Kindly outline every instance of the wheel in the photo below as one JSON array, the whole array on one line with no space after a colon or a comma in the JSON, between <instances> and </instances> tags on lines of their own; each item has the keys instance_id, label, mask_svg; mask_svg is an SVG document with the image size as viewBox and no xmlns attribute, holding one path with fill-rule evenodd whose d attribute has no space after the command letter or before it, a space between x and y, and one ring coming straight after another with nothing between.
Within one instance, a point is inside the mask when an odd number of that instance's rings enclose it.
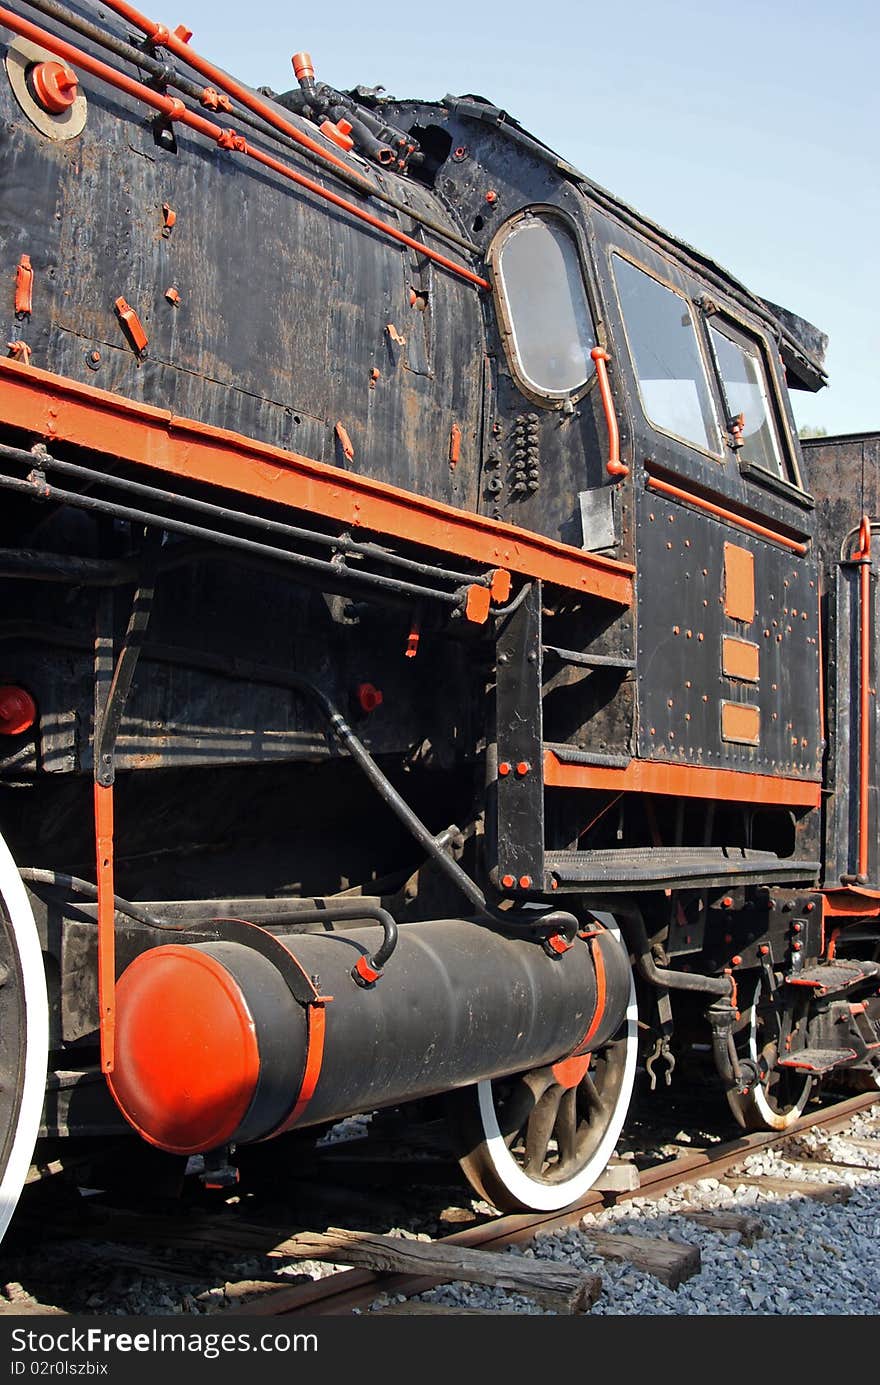
<instances>
[{"instance_id":1,"label":"wheel","mask_svg":"<svg viewBox=\"0 0 880 1385\"><path fill-rule=\"evenodd\" d=\"M0 837L0 1238L4 1235L27 1177L43 1111L48 1057L48 1009L44 965L36 926L27 896L10 852Z\"/></svg>"},{"instance_id":2,"label":"wheel","mask_svg":"<svg viewBox=\"0 0 880 1385\"><path fill-rule=\"evenodd\" d=\"M795 1016L792 1002L787 1009L777 993L767 999L760 976L755 981L748 1004L741 1012L741 1018L734 1035L738 1057L752 1060L758 1069L759 1078L747 1093L728 1091L727 1098L737 1122L746 1130L786 1130L801 1117L813 1087L813 1077L799 1069L777 1067L776 1062L779 1051L792 1031Z\"/></svg>"},{"instance_id":3,"label":"wheel","mask_svg":"<svg viewBox=\"0 0 880 1385\"><path fill-rule=\"evenodd\" d=\"M631 978L626 1018L614 1036L599 1051L506 1078L484 1081L451 1095L452 1119L463 1153L458 1160L475 1192L500 1210L559 1210L575 1202L585 1194L605 1168L619 1138L626 1117L635 1076L637 1055L637 1008L634 982Z\"/></svg>"}]
</instances>

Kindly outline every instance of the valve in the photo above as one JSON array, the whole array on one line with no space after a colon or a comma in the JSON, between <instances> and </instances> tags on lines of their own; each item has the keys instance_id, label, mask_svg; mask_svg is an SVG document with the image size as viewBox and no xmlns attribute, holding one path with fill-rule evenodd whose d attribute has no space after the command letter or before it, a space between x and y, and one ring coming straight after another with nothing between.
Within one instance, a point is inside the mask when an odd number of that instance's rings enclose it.
<instances>
[{"instance_id":1,"label":"valve","mask_svg":"<svg viewBox=\"0 0 880 1385\"><path fill-rule=\"evenodd\" d=\"M43 109L52 114L62 114L74 104L78 95L78 78L72 69L57 61L44 61L35 65L31 71L30 76L36 100Z\"/></svg>"}]
</instances>

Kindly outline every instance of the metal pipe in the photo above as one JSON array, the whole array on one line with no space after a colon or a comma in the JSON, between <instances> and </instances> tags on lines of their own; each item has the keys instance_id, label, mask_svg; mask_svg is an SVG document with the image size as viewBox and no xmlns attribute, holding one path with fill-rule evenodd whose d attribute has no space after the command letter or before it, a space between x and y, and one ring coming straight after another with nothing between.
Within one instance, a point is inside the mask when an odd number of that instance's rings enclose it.
<instances>
[{"instance_id":1,"label":"metal pipe","mask_svg":"<svg viewBox=\"0 0 880 1385\"><path fill-rule=\"evenodd\" d=\"M859 883L867 883L869 866L869 818L871 699L870 675L871 633L871 528L868 516L863 516L859 533L859 547L853 559L860 565L860 586L859 607L860 629L859 682L859 771L858 794L858 858L857 873Z\"/></svg>"},{"instance_id":2,"label":"metal pipe","mask_svg":"<svg viewBox=\"0 0 880 1385\"><path fill-rule=\"evenodd\" d=\"M304 188L398 242L407 246L461 278L483 289L490 289L489 282L465 267L426 246L421 242L383 221L262 151L248 144L247 140L233 130L225 129L190 110L177 98L167 97L136 81L46 30L32 24L4 7L0 7L0 22L15 33L47 48L57 56L153 108L170 121L177 121L211 139L222 148L241 153Z\"/></svg>"},{"instance_id":3,"label":"metal pipe","mask_svg":"<svg viewBox=\"0 0 880 1385\"><path fill-rule=\"evenodd\" d=\"M168 518L116 503L51 486L45 482L0 476L0 487L46 501L53 500L83 509L213 542L250 553L279 560L308 571L324 574L330 579L328 590L349 583L408 597L428 598L456 608L463 605L462 594L442 592L396 579L349 568L341 564L305 556L230 534L220 534L188 522Z\"/></svg>"},{"instance_id":4,"label":"metal pipe","mask_svg":"<svg viewBox=\"0 0 880 1385\"><path fill-rule=\"evenodd\" d=\"M177 34L171 32L164 26L149 19L123 0L104 0L109 8L142 31L153 46L166 48L218 88L224 91L287 136L322 159L326 163L351 175L351 171L342 160L288 122L256 95L192 50Z\"/></svg>"},{"instance_id":5,"label":"metal pipe","mask_svg":"<svg viewBox=\"0 0 880 1385\"><path fill-rule=\"evenodd\" d=\"M42 449L29 451L0 443L0 457L31 467L36 463L43 470L49 470L146 498L180 506L196 513L256 528L263 532L331 548L336 552L374 559L420 576L432 576L452 583L492 586L493 573L472 574L417 561L385 550L376 544L358 542L345 535L332 535L246 513L232 510L176 492L172 492L53 457Z\"/></svg>"},{"instance_id":6,"label":"metal pipe","mask_svg":"<svg viewBox=\"0 0 880 1385\"><path fill-rule=\"evenodd\" d=\"M98 888L87 880L62 872L32 867L22 867L19 871L22 880L30 884L45 885L79 894L94 902L98 900ZM161 920L149 911L134 903L114 894L113 903L115 911L147 927L165 931L179 932L187 930L188 924Z\"/></svg>"},{"instance_id":7,"label":"metal pipe","mask_svg":"<svg viewBox=\"0 0 880 1385\"><path fill-rule=\"evenodd\" d=\"M24 0L29 6L54 19L118 56L150 73L153 78L181 92L192 100L201 101L205 89L141 49L129 44L77 15L55 0ZM394 209L470 254L480 255L480 248L454 231L393 197L378 186L374 186L354 169L333 167L332 172L353 189ZM324 164L323 159L244 107L236 113L236 119L265 136L281 142L285 147L296 147L299 154L317 165Z\"/></svg>"}]
</instances>

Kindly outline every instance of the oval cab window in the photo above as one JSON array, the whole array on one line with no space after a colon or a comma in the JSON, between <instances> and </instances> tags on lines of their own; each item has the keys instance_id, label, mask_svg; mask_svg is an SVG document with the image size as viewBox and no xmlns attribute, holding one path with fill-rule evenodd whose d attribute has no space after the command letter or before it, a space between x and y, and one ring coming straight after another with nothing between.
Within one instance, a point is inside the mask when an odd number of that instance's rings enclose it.
<instances>
[{"instance_id":1,"label":"oval cab window","mask_svg":"<svg viewBox=\"0 0 880 1385\"><path fill-rule=\"evenodd\" d=\"M506 232L495 255L495 280L500 302L502 326L512 369L528 392L555 400L571 396L585 384L594 370L590 354L597 341L577 244L559 217L531 213L514 221Z\"/></svg>"}]
</instances>

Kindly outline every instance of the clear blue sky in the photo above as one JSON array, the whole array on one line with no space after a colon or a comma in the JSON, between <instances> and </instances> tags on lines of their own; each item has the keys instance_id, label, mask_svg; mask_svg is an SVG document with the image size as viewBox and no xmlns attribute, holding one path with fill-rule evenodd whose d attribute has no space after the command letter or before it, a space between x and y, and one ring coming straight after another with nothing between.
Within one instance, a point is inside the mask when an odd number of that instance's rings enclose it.
<instances>
[{"instance_id":1,"label":"clear blue sky","mask_svg":"<svg viewBox=\"0 0 880 1385\"><path fill-rule=\"evenodd\" d=\"M184 20L194 31L193 48L249 83L282 90L294 85L289 56L302 48L312 53L318 77L340 88L382 84L391 95L436 100L447 94L479 93L503 108L578 168L717 260L757 292L812 321L829 335L829 387L816 395L793 393L797 423L821 426L834 433L880 429L880 180L877 173L880 142L880 5L869 0L729 0L603 0L579 5L572 0L467 0L393 4L333 0L296 6L276 0L254 0L246 7L228 0L140 0L149 15L173 26Z\"/></svg>"}]
</instances>

